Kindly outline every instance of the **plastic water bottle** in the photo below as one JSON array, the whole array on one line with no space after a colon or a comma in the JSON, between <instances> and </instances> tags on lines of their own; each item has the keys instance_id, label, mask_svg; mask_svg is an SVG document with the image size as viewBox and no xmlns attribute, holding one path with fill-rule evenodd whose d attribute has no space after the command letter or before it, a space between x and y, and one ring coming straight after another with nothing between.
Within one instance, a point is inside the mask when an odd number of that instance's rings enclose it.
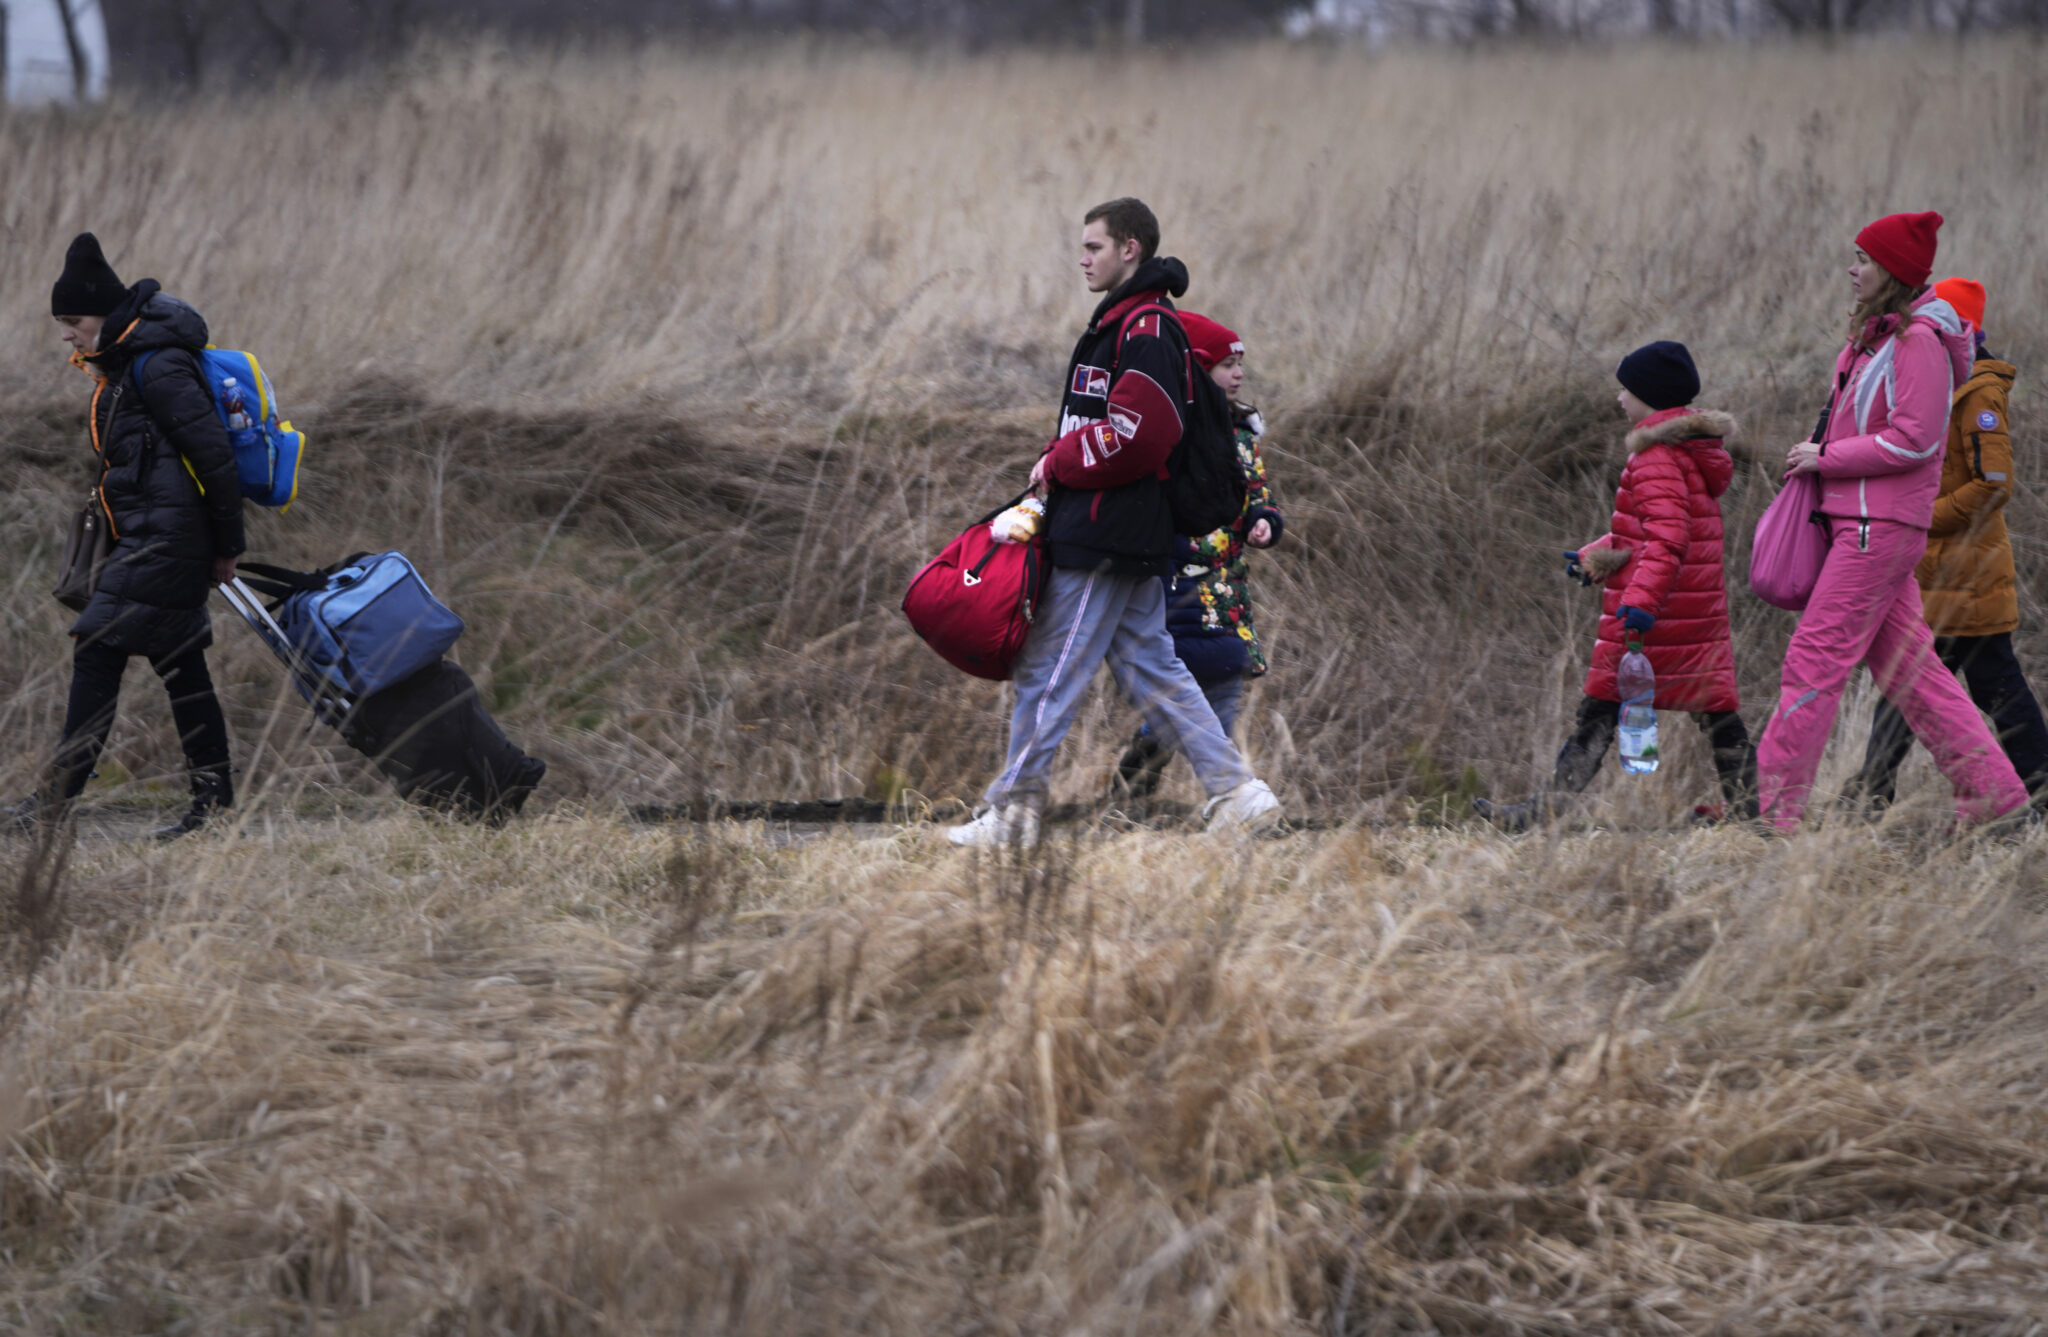
<instances>
[{"instance_id":1,"label":"plastic water bottle","mask_svg":"<svg viewBox=\"0 0 2048 1337\"><path fill-rule=\"evenodd\" d=\"M1630 773L1646 773L1656 771L1658 764L1657 716L1654 704L1655 680L1652 665L1643 651L1640 641L1631 641L1618 667L1617 682L1622 703L1619 720L1619 747L1625 770Z\"/></svg>"},{"instance_id":2,"label":"plastic water bottle","mask_svg":"<svg viewBox=\"0 0 2048 1337\"><path fill-rule=\"evenodd\" d=\"M252 423L241 388L236 378L228 377L223 381L222 388L226 414L226 424L230 431L245 431L251 427Z\"/></svg>"}]
</instances>

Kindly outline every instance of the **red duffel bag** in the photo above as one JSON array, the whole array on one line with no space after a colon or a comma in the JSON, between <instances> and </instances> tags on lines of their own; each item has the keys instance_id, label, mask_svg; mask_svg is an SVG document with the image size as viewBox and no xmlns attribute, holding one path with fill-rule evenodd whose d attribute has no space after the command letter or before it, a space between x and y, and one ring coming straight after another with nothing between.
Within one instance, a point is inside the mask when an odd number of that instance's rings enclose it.
<instances>
[{"instance_id":1,"label":"red duffel bag","mask_svg":"<svg viewBox=\"0 0 2048 1337\"><path fill-rule=\"evenodd\" d=\"M947 662L976 677L1007 681L1028 635L1049 573L1042 537L1023 543L998 542L988 524L1006 505L971 525L913 577L902 605L912 628Z\"/></svg>"}]
</instances>

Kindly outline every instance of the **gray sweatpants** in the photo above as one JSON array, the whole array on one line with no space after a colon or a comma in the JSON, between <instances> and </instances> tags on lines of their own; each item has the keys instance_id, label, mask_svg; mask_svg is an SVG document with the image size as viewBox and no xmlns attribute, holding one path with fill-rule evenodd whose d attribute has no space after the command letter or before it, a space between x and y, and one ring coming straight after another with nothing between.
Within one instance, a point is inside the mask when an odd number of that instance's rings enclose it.
<instances>
[{"instance_id":1,"label":"gray sweatpants","mask_svg":"<svg viewBox=\"0 0 2048 1337\"><path fill-rule=\"evenodd\" d=\"M1215 797L1255 777L1224 733L1197 683L1178 658L1164 620L1164 588L1157 578L1053 569L1039 613L1012 675L1016 696L1005 768L983 795L992 806L1045 802L1054 752L1071 725L1099 664L1106 661L1124 694L1154 728L1179 741L1206 793Z\"/></svg>"}]
</instances>

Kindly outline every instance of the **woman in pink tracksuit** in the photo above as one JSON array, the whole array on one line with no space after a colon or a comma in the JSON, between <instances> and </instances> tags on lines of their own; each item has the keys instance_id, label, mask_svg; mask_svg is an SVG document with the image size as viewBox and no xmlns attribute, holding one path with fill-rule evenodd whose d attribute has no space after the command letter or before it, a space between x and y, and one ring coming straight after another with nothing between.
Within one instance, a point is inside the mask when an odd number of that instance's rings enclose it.
<instances>
[{"instance_id":1,"label":"woman in pink tracksuit","mask_svg":"<svg viewBox=\"0 0 2048 1337\"><path fill-rule=\"evenodd\" d=\"M1825 565L1785 656L1779 703L1758 747L1762 815L1781 831L1797 828L1847 682L1859 662L1868 665L1882 694L1899 709L1954 787L1957 814L1966 822L1987 820L2024 806L2026 790L1964 690L1941 664L1924 620L1914 570L1925 549L1941 473L1952 392L1971 367L1972 334L1949 305L1924 289L1934 258L1940 214L1926 213L1883 217L1857 234L1857 258L1849 270L1857 301L1848 344L1838 358L1834 390L1817 439L1793 446L1787 458L1787 474L1818 473L1830 539Z\"/></svg>"}]
</instances>

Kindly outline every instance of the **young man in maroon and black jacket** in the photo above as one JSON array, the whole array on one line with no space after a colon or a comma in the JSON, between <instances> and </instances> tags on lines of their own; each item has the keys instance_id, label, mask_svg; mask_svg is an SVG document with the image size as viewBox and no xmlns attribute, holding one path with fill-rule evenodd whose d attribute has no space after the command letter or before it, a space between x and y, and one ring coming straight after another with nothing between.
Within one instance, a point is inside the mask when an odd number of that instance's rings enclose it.
<instances>
[{"instance_id":1,"label":"young man in maroon and black jacket","mask_svg":"<svg viewBox=\"0 0 2048 1337\"><path fill-rule=\"evenodd\" d=\"M1156 256L1159 223L1144 203L1127 197L1096 207L1083 220L1081 268L1090 291L1105 294L1076 347L1066 378L1060 432L1031 472L1047 492L1046 532L1052 571L1027 643L1014 668L1015 698L1006 766L984 794L985 804L972 822L949 830L948 839L961 846L1036 842L1054 754L1101 663L1107 662L1123 691L1163 738L1177 741L1210 797L1206 810L1210 831L1260 830L1278 824L1280 805L1267 786L1253 776L1175 651L1165 623L1162 577L1171 563L1175 533L1164 485L1168 458L1181 438L1195 368L1169 299L1186 291L1188 274L1179 260Z\"/></svg>"}]
</instances>

